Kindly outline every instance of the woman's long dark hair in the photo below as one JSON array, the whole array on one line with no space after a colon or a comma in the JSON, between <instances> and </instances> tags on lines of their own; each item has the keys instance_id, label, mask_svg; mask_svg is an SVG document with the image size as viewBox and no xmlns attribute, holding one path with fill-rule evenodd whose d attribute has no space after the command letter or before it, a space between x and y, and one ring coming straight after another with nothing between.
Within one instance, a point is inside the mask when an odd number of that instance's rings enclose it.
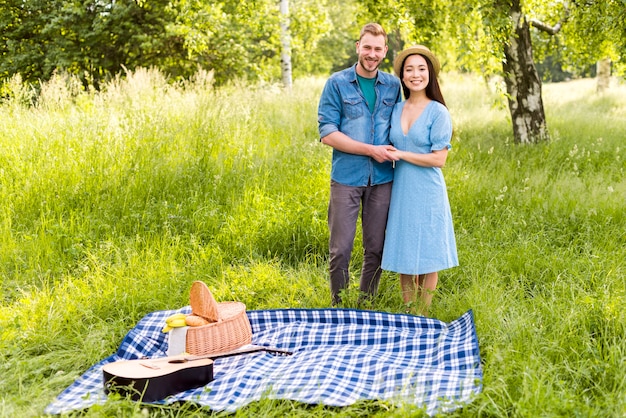
<instances>
[{"instance_id":1,"label":"woman's long dark hair","mask_svg":"<svg viewBox=\"0 0 626 418\"><path fill-rule=\"evenodd\" d=\"M425 90L427 97L442 104L447 107L445 101L441 92L440 86L433 66L429 58L421 54L417 54L425 58L427 65L429 73L429 82ZM403 80L404 68L406 60L410 55L408 55L402 63L401 70L402 75L401 80L402 88L405 99L408 99L410 95L410 90L406 86Z\"/></svg>"}]
</instances>

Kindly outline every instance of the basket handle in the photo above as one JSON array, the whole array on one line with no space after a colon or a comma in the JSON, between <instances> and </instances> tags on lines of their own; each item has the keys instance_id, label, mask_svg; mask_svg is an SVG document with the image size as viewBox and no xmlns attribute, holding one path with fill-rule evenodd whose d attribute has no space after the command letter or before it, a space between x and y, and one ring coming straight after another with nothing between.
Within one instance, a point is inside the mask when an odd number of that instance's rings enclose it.
<instances>
[{"instance_id":1,"label":"basket handle","mask_svg":"<svg viewBox=\"0 0 626 418\"><path fill-rule=\"evenodd\" d=\"M190 292L190 303L193 314L200 316L211 322L218 322L220 319L218 305L215 299L205 283L201 281L193 281Z\"/></svg>"}]
</instances>

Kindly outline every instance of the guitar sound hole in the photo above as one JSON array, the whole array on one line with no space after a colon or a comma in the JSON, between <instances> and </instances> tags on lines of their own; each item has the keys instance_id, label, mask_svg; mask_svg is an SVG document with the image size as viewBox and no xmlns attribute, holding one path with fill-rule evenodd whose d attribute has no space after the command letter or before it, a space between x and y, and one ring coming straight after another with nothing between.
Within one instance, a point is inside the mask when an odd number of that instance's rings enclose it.
<instances>
[{"instance_id":1,"label":"guitar sound hole","mask_svg":"<svg viewBox=\"0 0 626 418\"><path fill-rule=\"evenodd\" d=\"M174 360L169 360L168 363L178 364L182 363L186 363L188 361L185 359L172 359Z\"/></svg>"}]
</instances>

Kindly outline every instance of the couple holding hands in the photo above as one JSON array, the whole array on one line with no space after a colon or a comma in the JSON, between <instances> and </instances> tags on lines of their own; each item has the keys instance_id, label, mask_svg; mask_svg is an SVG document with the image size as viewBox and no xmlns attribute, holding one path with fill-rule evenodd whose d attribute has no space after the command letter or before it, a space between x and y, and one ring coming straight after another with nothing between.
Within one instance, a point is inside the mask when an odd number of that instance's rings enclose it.
<instances>
[{"instance_id":1,"label":"couple holding hands","mask_svg":"<svg viewBox=\"0 0 626 418\"><path fill-rule=\"evenodd\" d=\"M319 102L318 123L321 142L333 148L328 222L330 237L330 285L333 306L341 304L341 292L348 287L350 262L359 214L361 214L364 256L359 290L371 300L377 294L382 270L399 273L403 300L408 308L417 307L413 312L426 316L438 281L438 271L459 265L451 212L441 167L445 164L452 136L452 122L437 79L440 68L439 60L427 47L420 45L412 46L398 53L393 66L397 77L378 70L388 51L386 33L378 23L369 23L362 28L356 47L358 62L351 67L333 74L326 82Z\"/></svg>"}]
</instances>

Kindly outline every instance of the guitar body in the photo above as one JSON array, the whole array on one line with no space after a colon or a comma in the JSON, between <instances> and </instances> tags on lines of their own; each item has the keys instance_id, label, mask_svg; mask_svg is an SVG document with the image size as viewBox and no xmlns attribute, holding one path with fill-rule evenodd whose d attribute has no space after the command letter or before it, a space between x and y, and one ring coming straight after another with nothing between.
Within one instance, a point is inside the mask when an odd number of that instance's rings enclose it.
<instances>
[{"instance_id":1,"label":"guitar body","mask_svg":"<svg viewBox=\"0 0 626 418\"><path fill-rule=\"evenodd\" d=\"M118 393L124 396L129 396L134 401L152 402L164 399L169 396L174 394L206 385L213 380L213 363L214 359L262 351L277 355L291 355L292 352L275 348L251 345L247 345L232 351L217 353L205 356L190 356L182 355L151 359L122 360L110 363L103 366L104 393Z\"/></svg>"},{"instance_id":2,"label":"guitar body","mask_svg":"<svg viewBox=\"0 0 626 418\"><path fill-rule=\"evenodd\" d=\"M176 357L169 357L155 360L124 360L111 363L103 366L104 390L107 394L111 392L118 393L124 396L128 396L135 401L152 402L164 399L169 396L174 394L206 385L213 380L213 360L207 358L193 361L189 361Z\"/></svg>"}]
</instances>

